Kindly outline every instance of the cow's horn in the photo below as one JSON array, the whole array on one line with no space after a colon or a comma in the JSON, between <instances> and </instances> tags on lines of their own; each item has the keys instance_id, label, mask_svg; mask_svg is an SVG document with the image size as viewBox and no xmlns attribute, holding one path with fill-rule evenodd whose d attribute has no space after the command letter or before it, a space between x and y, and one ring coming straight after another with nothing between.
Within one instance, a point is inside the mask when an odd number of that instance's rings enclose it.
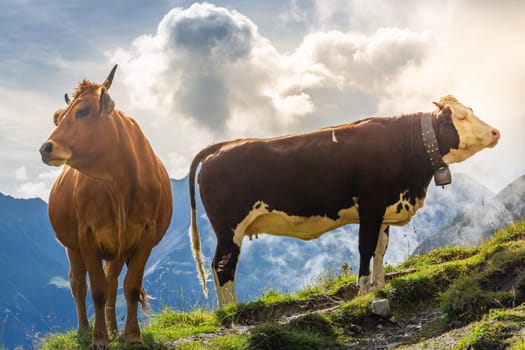
<instances>
[{"instance_id":1,"label":"cow's horn","mask_svg":"<svg viewBox=\"0 0 525 350\"><path fill-rule=\"evenodd\" d=\"M433 101L432 103L438 107L439 109L443 109L445 105L446 104L440 103L442 102L437 102Z\"/></svg>"},{"instance_id":2,"label":"cow's horn","mask_svg":"<svg viewBox=\"0 0 525 350\"><path fill-rule=\"evenodd\" d=\"M70 104L70 100L69 97L67 93L66 92L64 96L66 104L68 105Z\"/></svg>"},{"instance_id":3,"label":"cow's horn","mask_svg":"<svg viewBox=\"0 0 525 350\"><path fill-rule=\"evenodd\" d=\"M110 72L108 76L102 85L108 90L110 87L112 83L113 78L118 65L116 63L115 65Z\"/></svg>"}]
</instances>

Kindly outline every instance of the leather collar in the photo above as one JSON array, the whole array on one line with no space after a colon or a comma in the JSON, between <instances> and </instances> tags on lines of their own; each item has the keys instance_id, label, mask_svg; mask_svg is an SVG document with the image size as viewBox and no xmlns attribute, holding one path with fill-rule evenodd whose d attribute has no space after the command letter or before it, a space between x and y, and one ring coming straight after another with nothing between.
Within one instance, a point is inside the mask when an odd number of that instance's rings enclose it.
<instances>
[{"instance_id":1,"label":"leather collar","mask_svg":"<svg viewBox=\"0 0 525 350\"><path fill-rule=\"evenodd\" d=\"M432 123L432 114L428 113L424 113L421 118L421 126L422 138L426 153L431 163L432 167L434 171L440 168L448 166L443 160L440 153L439 148L434 129Z\"/></svg>"},{"instance_id":2,"label":"leather collar","mask_svg":"<svg viewBox=\"0 0 525 350\"><path fill-rule=\"evenodd\" d=\"M436 186L443 186L451 183L451 174L447 164L443 160L439 150L439 146L436 137L434 128L432 124L432 113L424 113L421 117L421 130L422 138L425 149L425 151L434 171L434 178Z\"/></svg>"}]
</instances>

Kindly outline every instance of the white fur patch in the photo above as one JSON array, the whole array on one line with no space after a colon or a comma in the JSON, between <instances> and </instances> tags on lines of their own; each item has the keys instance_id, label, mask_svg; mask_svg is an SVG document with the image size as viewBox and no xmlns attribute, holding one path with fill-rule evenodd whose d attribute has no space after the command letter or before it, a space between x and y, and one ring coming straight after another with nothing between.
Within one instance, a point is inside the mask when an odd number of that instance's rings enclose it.
<instances>
[{"instance_id":1,"label":"white fur patch","mask_svg":"<svg viewBox=\"0 0 525 350\"><path fill-rule=\"evenodd\" d=\"M338 143L338 141L335 134L335 130L332 130L332 140L334 143Z\"/></svg>"},{"instance_id":2,"label":"white fur patch","mask_svg":"<svg viewBox=\"0 0 525 350\"><path fill-rule=\"evenodd\" d=\"M260 233L293 237L305 240L317 238L326 232L347 224L359 222L358 208L357 204L349 208L340 210L338 214L339 216L336 220L323 216L316 216L306 217L290 215L282 211L275 210L269 211L267 204L261 201L257 201L253 206L251 211L237 226L234 230L234 237L233 241L240 247L243 237L247 235L251 237ZM358 200L354 197L354 203Z\"/></svg>"},{"instance_id":3,"label":"white fur patch","mask_svg":"<svg viewBox=\"0 0 525 350\"><path fill-rule=\"evenodd\" d=\"M408 194L408 190L399 195L399 201L391 205L386 208L384 216L383 223L391 225L403 226L409 222L411 218L415 215L416 211L422 207L424 203L424 198L421 199L417 198L414 205L407 199L402 198Z\"/></svg>"},{"instance_id":4,"label":"white fur patch","mask_svg":"<svg viewBox=\"0 0 525 350\"><path fill-rule=\"evenodd\" d=\"M354 196L353 200L356 204L349 208L341 209L338 213L338 218L334 220L325 216L318 216L306 217L290 215L282 211L276 210L269 211L267 204L261 201L256 202L249 213L237 226L234 230L234 237L233 241L240 247L243 239L246 235L252 237L262 233L285 236L308 240L317 238L326 232L347 224L359 224L358 202L358 198ZM416 199L414 206L408 199L403 199L409 191L405 191L399 195L399 200L386 208L383 221L384 225L397 225L402 226L409 222L412 217L424 204L424 199Z\"/></svg>"},{"instance_id":5,"label":"white fur patch","mask_svg":"<svg viewBox=\"0 0 525 350\"><path fill-rule=\"evenodd\" d=\"M500 136L498 131L474 115L473 111L459 102L452 96L444 96L438 105L450 107L452 112L452 121L459 137L459 144L457 149L452 149L446 154L443 157L444 162L448 164L465 160L484 148L493 147L497 144Z\"/></svg>"},{"instance_id":6,"label":"white fur patch","mask_svg":"<svg viewBox=\"0 0 525 350\"><path fill-rule=\"evenodd\" d=\"M216 272L214 270L214 279L216 290L218 304L220 309L223 309L226 305L231 304L239 304L235 293L234 281L230 281L226 283L222 286L220 286Z\"/></svg>"},{"instance_id":7,"label":"white fur patch","mask_svg":"<svg viewBox=\"0 0 525 350\"><path fill-rule=\"evenodd\" d=\"M388 225L381 225L379 233L378 240L373 259L372 280L371 282L376 290L383 288L385 284L385 278L383 262L383 258L386 251L388 245L389 237L385 232Z\"/></svg>"},{"instance_id":8,"label":"white fur patch","mask_svg":"<svg viewBox=\"0 0 525 350\"><path fill-rule=\"evenodd\" d=\"M368 293L370 290L369 276L361 276L358 281L359 291L359 293L357 294L362 295Z\"/></svg>"}]
</instances>

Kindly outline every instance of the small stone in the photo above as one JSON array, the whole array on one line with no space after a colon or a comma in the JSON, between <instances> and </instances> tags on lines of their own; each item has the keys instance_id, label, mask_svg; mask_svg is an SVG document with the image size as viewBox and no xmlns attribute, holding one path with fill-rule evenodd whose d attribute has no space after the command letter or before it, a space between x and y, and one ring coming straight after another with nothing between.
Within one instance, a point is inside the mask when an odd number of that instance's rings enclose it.
<instances>
[{"instance_id":1,"label":"small stone","mask_svg":"<svg viewBox=\"0 0 525 350\"><path fill-rule=\"evenodd\" d=\"M390 317L392 313L390 305L388 299L378 299L371 302L371 309L372 313L378 315L382 317L388 318Z\"/></svg>"}]
</instances>

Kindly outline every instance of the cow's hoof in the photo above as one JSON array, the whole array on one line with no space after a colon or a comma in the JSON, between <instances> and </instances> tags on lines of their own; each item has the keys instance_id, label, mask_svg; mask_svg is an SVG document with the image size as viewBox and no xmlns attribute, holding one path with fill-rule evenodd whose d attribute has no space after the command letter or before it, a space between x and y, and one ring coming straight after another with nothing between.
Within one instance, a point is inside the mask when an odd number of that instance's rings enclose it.
<instances>
[{"instance_id":1,"label":"cow's hoof","mask_svg":"<svg viewBox=\"0 0 525 350\"><path fill-rule=\"evenodd\" d=\"M124 342L129 345L136 344L141 344L142 342L140 335L133 334L131 335L125 335L124 338Z\"/></svg>"},{"instance_id":2,"label":"cow's hoof","mask_svg":"<svg viewBox=\"0 0 525 350\"><path fill-rule=\"evenodd\" d=\"M90 349L91 350L107 350L107 344L91 344Z\"/></svg>"},{"instance_id":3,"label":"cow's hoof","mask_svg":"<svg viewBox=\"0 0 525 350\"><path fill-rule=\"evenodd\" d=\"M374 290L374 291L378 291L384 288L385 287L385 283L383 282L378 282L373 284Z\"/></svg>"},{"instance_id":4,"label":"cow's hoof","mask_svg":"<svg viewBox=\"0 0 525 350\"><path fill-rule=\"evenodd\" d=\"M368 293L372 291L373 290L372 287L371 283L369 283L369 276L361 276L358 281L359 290L358 295L363 295Z\"/></svg>"}]
</instances>

